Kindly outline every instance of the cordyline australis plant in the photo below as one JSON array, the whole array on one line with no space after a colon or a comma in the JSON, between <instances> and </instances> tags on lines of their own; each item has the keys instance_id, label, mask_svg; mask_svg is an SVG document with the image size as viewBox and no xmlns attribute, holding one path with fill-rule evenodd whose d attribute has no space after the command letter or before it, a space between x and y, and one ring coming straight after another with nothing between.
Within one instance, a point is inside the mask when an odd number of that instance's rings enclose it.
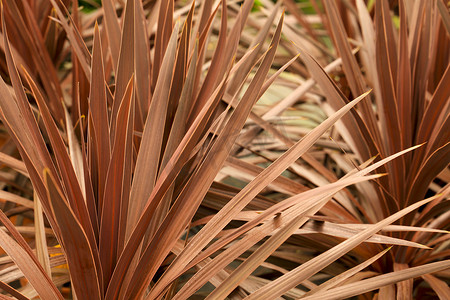
<instances>
[{"instance_id":1,"label":"cordyline australis plant","mask_svg":"<svg viewBox=\"0 0 450 300\"><path fill-rule=\"evenodd\" d=\"M448 230L450 225L449 194L450 129L449 116L450 73L449 66L450 18L446 1L393 1L377 0L370 9L362 0L352 1L310 1L311 8L316 14L306 14L294 0L286 0L285 5L292 18L285 22L285 34L296 43L296 48L314 54L315 58L336 78L336 83L317 74L322 71L317 62L309 55L300 55L307 69L320 88L313 92L328 100L319 104L329 113L344 105L345 97L351 98L364 92L368 87L373 88L369 101L362 101L357 106L357 113L347 114L336 127L338 135L337 142L344 142L347 153L324 148L325 164L343 174L354 167L349 160L364 161L375 155L382 159L411 146L424 143L421 148L383 166L376 171L391 174L375 181L357 185L357 195L339 203L343 205L337 209L322 209L320 220L324 221L324 231L328 222L347 224L377 223L395 212L432 195L437 195L435 199L420 210L399 219L395 224L400 227L387 229L392 237L405 239L432 247L433 251L410 247L396 247L369 267L370 271L382 273L419 269L430 263L442 261L450 257L448 232L445 236L438 232L422 232L426 229ZM450 298L450 291L447 286L450 278L448 272L425 275L383 287L379 290L378 299ZM365 243L340 261L342 268L352 268L362 261L377 254L384 248L380 245ZM265 114L270 115L278 114L301 98L307 90L305 83ZM311 250L326 249L340 240L310 236L302 245L309 245ZM352 296L351 290L337 288L324 293L323 298ZM316 169L310 180L323 181L335 180L331 175ZM261 293L285 281L282 276L262 289ZM304 69L296 68L296 73L303 77L309 76ZM403 230L404 226L415 226L417 231ZM267 1L265 9L270 10L272 5ZM342 94L335 87L335 83L341 87ZM331 42L335 49L327 46Z\"/></svg>"},{"instance_id":2,"label":"cordyline australis plant","mask_svg":"<svg viewBox=\"0 0 450 300\"><path fill-rule=\"evenodd\" d=\"M341 213L349 199L358 201L344 188L381 177L385 171L398 175L387 164L380 174L368 175L394 158L409 159L428 146L417 149L415 140L396 148L358 156L359 166L350 169L339 179L305 185L288 177L285 170L296 173L300 156L328 175L308 151L339 119L345 125L356 118L355 127L364 123L357 113L345 114L357 105L363 105L368 94L364 85L348 100L319 65L305 51L303 58L311 73L331 100L335 112L300 139L291 141L269 121L252 111L253 106L286 68L299 69L296 55L269 75L280 41L284 17L278 3L267 17L252 11L253 1L243 1L240 5L209 1L185 2L127 0L122 8L110 0L104 0L102 8L87 16L80 13L75 1L20 1L6 0L2 8L2 79L0 83L1 120L7 132L0 159L9 168L2 172L7 190L0 191L4 201L0 219L6 230L0 230L0 245L6 253L1 262L0 289L17 298L63 299L64 285L70 282L71 292L78 299L186 299L190 297L213 299L274 299L283 295L290 298L340 298L361 294L422 275L439 296L449 291L441 280L429 274L447 269L450 264L439 251L437 257L415 237L377 234L380 230L402 230L427 236L442 234L428 245L441 247L448 237L443 230L405 226L390 224L417 214L417 208L429 220L438 220L445 206L442 194L423 200L425 193L418 198L393 207L376 218L357 218L323 222L323 213ZM252 143L255 123L288 146L267 168L239 159L241 142ZM419 266L401 266L386 274L360 272L386 254L389 248L358 245L396 245L402 252L429 251ZM346 266L348 252L361 263L338 275L341 256ZM243 188L227 185L220 179L234 177L251 179ZM388 194L390 186L378 178L381 189L376 195ZM320 246L321 255L309 256L313 244ZM23 219L34 219L33 228L20 226ZM311 233L317 237L314 242L301 237ZM268 197L275 192L284 196L276 199ZM322 284L330 273L336 276ZM376 162L370 155L380 152ZM371 223L354 227L349 223ZM284 274L272 281L275 272ZM17 150L21 160L12 157ZM240 171L229 172L224 166ZM33 189L26 185L28 177Z\"/></svg>"}]
</instances>

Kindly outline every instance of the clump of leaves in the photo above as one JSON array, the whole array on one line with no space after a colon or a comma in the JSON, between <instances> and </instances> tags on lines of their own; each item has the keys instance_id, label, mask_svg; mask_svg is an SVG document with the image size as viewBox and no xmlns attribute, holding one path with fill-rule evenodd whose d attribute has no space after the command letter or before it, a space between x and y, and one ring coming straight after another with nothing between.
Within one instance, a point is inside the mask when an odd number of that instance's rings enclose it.
<instances>
[{"instance_id":1,"label":"clump of leaves","mask_svg":"<svg viewBox=\"0 0 450 300\"><path fill-rule=\"evenodd\" d=\"M448 208L450 147L449 105L450 83L449 63L450 17L444 1L399 1L389 7L388 1L382 0L377 1L370 12L362 0L353 2L343 1L310 1L317 14L313 16L303 14L294 0L287 0L286 7L292 17L286 25L289 29L286 33L306 54L300 57L320 88L313 92L327 99L320 104L326 112L332 112L345 103L345 96L359 95L368 88L372 88L371 100L359 103L357 113L347 115L336 128L334 149L324 149L325 164L344 173L353 168L353 161L364 161L376 155L381 159L413 145L424 144L421 148L387 164L376 172L391 174L372 183L358 185L357 194L334 209L322 210L319 220L337 223L374 223L386 218L396 211L435 194L435 199L420 210L397 221L398 230L388 234L393 237L407 239L433 248L433 251L416 248L395 247L386 255L370 266L371 270L379 274L420 268L429 263L444 261L450 257L448 233L442 236L450 227ZM450 291L446 286L450 276L444 272L420 277L385 286L379 290L378 298L387 299L402 297L427 297L434 294L443 299L450 297ZM381 251L384 246L372 244L365 244L352 253L353 257L342 261L343 268L349 268ZM296 91L274 106L267 114L279 113L300 99L306 90L300 86ZM326 67L336 81L317 76L321 69L316 60L309 53L313 54ZM326 248L332 241L311 236L310 241L312 247ZM336 180L325 173L315 169L315 180ZM417 226L417 232L403 231L402 226ZM299 70L298 75L307 76L306 70ZM329 41L333 43L334 49L327 48ZM335 90L336 84L340 86L343 93ZM351 48L360 48L357 56ZM436 228L435 233L422 231ZM346 150L342 151L339 144L343 144ZM338 64L342 63L342 70L337 69ZM397 26L393 20L398 19Z\"/></svg>"},{"instance_id":2,"label":"clump of leaves","mask_svg":"<svg viewBox=\"0 0 450 300\"><path fill-rule=\"evenodd\" d=\"M418 243L377 233L417 209L441 199L435 197L406 205L365 227L353 227L348 224L327 224L327 233L347 240L341 243L329 242L333 247L314 258L299 254L308 249L301 244L304 234L324 232L311 221L316 212L336 207L337 193L348 186L380 178L383 174L368 175L395 158L413 153L414 147L384 156L379 161L367 160L338 180L307 187L283 174L287 168L296 168L299 157L315 160L306 153L321 136L369 94L364 90L349 102L335 85L328 84L327 93L340 96L341 106L322 123L295 142L288 139L274 126L252 111L255 104L286 68L298 66L296 55L268 76L280 43L284 14L273 27L278 15L279 4L265 18L253 18L250 14L254 1L244 1L241 5L203 1L184 6L174 1L149 1L127 0L124 7L116 7L112 0L104 0L102 8L88 16L80 15L76 1L46 1L5 1L2 11L2 39L5 58L0 86L1 120L9 134L0 158L9 169L8 176L23 183L28 177L32 184L32 202L29 186L12 185L13 191L2 191L2 196L7 202L0 213L0 220L7 231L0 230L0 245L8 255L2 258L1 289L17 298L63 299L64 284L70 282L71 291L77 299L185 299L196 296L209 299L240 298L271 299L284 294L292 299L305 296L304 287L325 293L344 291L355 295L404 280L443 270L450 266L449 260L425 264L386 276L380 275L352 285L341 283L385 254L382 250L359 265L335 278L334 283L318 287L308 278L320 277L325 268L362 243L394 244L409 249L428 248ZM266 168L239 159L240 141L252 136L252 125L246 121L249 117L259 126L290 146ZM23 213L22 218L29 218L25 211L31 208L34 227L28 240L21 236L26 230L8 216ZM223 175L251 178L242 190L222 183ZM255 271L259 267L285 274L273 282ZM319 82L332 82L318 65L312 72ZM248 21L261 31L249 40L244 31ZM267 197L273 190L287 196L278 201ZM224 166L238 168L240 172L224 171ZM17 148L21 161L11 156ZM25 277L17 286L7 284ZM12 39L14 33L21 33L21 39ZM286 265L283 261L294 261L296 266ZM404 230L416 230L405 225ZM423 229L428 234L435 230Z\"/></svg>"}]
</instances>

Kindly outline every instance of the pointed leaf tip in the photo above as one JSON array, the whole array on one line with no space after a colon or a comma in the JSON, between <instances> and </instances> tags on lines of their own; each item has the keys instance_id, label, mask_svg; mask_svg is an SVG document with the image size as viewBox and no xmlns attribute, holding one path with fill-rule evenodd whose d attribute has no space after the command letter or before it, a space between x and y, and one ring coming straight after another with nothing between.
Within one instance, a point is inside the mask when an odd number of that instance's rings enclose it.
<instances>
[{"instance_id":1,"label":"pointed leaf tip","mask_svg":"<svg viewBox=\"0 0 450 300\"><path fill-rule=\"evenodd\" d=\"M373 90L374 89L371 89L362 94L363 96L364 94L364 97L371 93Z\"/></svg>"},{"instance_id":2,"label":"pointed leaf tip","mask_svg":"<svg viewBox=\"0 0 450 300\"><path fill-rule=\"evenodd\" d=\"M373 175L377 178L383 177L389 175L388 173L381 173Z\"/></svg>"}]
</instances>

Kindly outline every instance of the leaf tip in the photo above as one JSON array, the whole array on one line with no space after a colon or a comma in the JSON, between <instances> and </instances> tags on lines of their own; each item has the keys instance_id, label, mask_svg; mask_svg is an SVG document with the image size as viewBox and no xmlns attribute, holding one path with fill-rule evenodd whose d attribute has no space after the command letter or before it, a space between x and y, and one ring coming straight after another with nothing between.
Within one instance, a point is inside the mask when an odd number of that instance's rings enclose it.
<instances>
[{"instance_id":1,"label":"leaf tip","mask_svg":"<svg viewBox=\"0 0 450 300\"><path fill-rule=\"evenodd\" d=\"M389 175L387 174L389 173L381 173L373 175L376 177L374 178L379 178L385 176Z\"/></svg>"},{"instance_id":2,"label":"leaf tip","mask_svg":"<svg viewBox=\"0 0 450 300\"><path fill-rule=\"evenodd\" d=\"M412 147L414 149L418 148L428 143L426 142L428 141L426 141L422 143Z\"/></svg>"},{"instance_id":3,"label":"leaf tip","mask_svg":"<svg viewBox=\"0 0 450 300\"><path fill-rule=\"evenodd\" d=\"M370 94L373 90L374 89L370 89L364 93L363 96L364 97L365 97Z\"/></svg>"}]
</instances>

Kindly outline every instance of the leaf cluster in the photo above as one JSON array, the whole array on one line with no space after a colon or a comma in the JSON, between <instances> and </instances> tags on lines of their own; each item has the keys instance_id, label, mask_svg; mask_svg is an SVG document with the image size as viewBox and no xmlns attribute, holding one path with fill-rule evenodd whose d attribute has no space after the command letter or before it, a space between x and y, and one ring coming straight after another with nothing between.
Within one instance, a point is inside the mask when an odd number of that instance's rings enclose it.
<instances>
[{"instance_id":1,"label":"leaf cluster","mask_svg":"<svg viewBox=\"0 0 450 300\"><path fill-rule=\"evenodd\" d=\"M0 154L1 177L0 246L6 254L0 258L1 299L65 299L279 299L340 299L355 296L386 299L436 296L449 298L449 224L449 67L450 17L443 1L398 1L398 7L389 7L388 0L380 0L368 8L364 1L311 1L308 13L295 0L273 1L246 1L102 1L102 6L88 13L71 0L4 1L1 12L0 115L3 130ZM392 13L397 13L399 27L393 22Z\"/></svg>"}]
</instances>

